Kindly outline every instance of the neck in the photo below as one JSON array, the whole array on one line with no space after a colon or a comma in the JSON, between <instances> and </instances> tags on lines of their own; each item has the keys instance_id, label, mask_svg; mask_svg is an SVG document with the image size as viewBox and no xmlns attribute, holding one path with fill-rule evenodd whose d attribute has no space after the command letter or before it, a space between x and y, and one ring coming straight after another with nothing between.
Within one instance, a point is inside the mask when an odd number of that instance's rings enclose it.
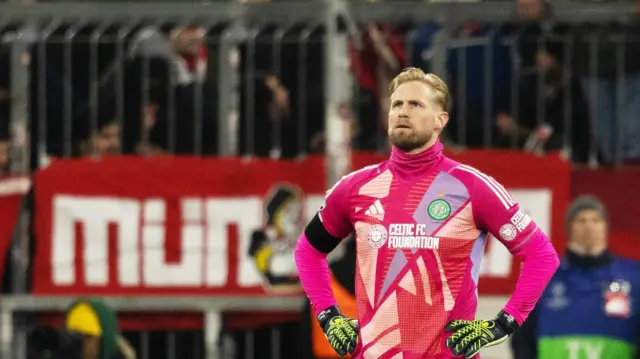
<instances>
[{"instance_id":1,"label":"neck","mask_svg":"<svg viewBox=\"0 0 640 359\"><path fill-rule=\"evenodd\" d=\"M423 147L409 152L405 152L394 146L392 149L390 160L390 165L396 173L400 173L404 176L424 175L425 171L435 168L442 158L442 144L436 139L434 142Z\"/></svg>"},{"instance_id":2,"label":"neck","mask_svg":"<svg viewBox=\"0 0 640 359\"><path fill-rule=\"evenodd\" d=\"M572 252L582 256L587 256L594 257L599 255L606 251L606 246L604 243L600 245L588 246L579 244L573 241L570 241L567 247Z\"/></svg>"},{"instance_id":3,"label":"neck","mask_svg":"<svg viewBox=\"0 0 640 359\"><path fill-rule=\"evenodd\" d=\"M433 138L429 140L426 144L421 147L415 149L407 152L405 153L412 155L416 155L428 150L440 142L438 138L434 136Z\"/></svg>"},{"instance_id":4,"label":"neck","mask_svg":"<svg viewBox=\"0 0 640 359\"><path fill-rule=\"evenodd\" d=\"M566 253L566 257L570 265L576 267L587 268L591 268L603 266L609 264L611 260L611 254L607 249L603 249L602 251L597 254L591 254L579 253L575 251L569 247Z\"/></svg>"}]
</instances>

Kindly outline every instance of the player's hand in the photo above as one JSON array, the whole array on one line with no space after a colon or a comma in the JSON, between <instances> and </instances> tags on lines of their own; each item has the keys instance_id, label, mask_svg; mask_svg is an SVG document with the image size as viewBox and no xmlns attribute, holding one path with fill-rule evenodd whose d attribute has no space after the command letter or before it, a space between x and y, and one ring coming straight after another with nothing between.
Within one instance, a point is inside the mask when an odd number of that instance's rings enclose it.
<instances>
[{"instance_id":1,"label":"player's hand","mask_svg":"<svg viewBox=\"0 0 640 359\"><path fill-rule=\"evenodd\" d=\"M326 337L331 345L338 355L343 356L347 354L347 353L352 354L356 346L358 339L358 321L351 318L344 317L336 306L332 306L322 311L318 316L318 320L324 331Z\"/></svg>"},{"instance_id":2,"label":"player's hand","mask_svg":"<svg viewBox=\"0 0 640 359\"><path fill-rule=\"evenodd\" d=\"M496 345L503 342L518 328L518 324L512 316L502 310L495 319L489 320L476 320L472 321L464 320L455 320L450 322L446 327L446 332L455 332L446 342L446 346L451 349L454 355L466 358L471 358L478 354L482 348Z\"/></svg>"}]
</instances>

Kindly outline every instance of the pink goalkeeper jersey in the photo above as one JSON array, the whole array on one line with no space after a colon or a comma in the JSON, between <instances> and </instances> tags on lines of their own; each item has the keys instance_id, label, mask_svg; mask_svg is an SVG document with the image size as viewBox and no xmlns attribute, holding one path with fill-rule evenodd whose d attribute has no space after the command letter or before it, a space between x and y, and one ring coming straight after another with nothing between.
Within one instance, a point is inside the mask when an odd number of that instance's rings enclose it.
<instances>
[{"instance_id":1,"label":"pink goalkeeper jersey","mask_svg":"<svg viewBox=\"0 0 640 359\"><path fill-rule=\"evenodd\" d=\"M419 155L409 155L395 149L388 161L356 171L345 177L327 192L326 202L319 214L325 229L336 238L343 238L355 229L357 245L356 296L360 335L359 343L354 358L404 359L454 358L444 345L446 323L454 319L475 319L480 264L488 233L492 234L514 253L536 235L537 227L501 185L494 179L473 168L456 162L442 155L442 145L438 143Z\"/></svg>"}]
</instances>

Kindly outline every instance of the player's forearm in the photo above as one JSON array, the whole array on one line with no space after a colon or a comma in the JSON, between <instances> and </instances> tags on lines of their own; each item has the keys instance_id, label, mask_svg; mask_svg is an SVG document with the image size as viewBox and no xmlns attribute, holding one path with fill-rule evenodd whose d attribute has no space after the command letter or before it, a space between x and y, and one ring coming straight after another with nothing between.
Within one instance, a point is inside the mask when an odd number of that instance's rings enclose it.
<instances>
[{"instance_id":1,"label":"player's forearm","mask_svg":"<svg viewBox=\"0 0 640 359\"><path fill-rule=\"evenodd\" d=\"M301 284L309 299L313 308L315 314L317 315L323 310L331 306L336 305L331 286L331 278L327 260L327 254L320 252L311 245L304 234L303 234L298 242L295 252L295 260Z\"/></svg>"},{"instance_id":2,"label":"player's forearm","mask_svg":"<svg viewBox=\"0 0 640 359\"><path fill-rule=\"evenodd\" d=\"M522 258L524 263L513 294L511 298L504 308L505 311L513 316L521 325L534 308L548 283L551 279L559 265L559 258L557 253L544 233L539 229L530 241L514 254Z\"/></svg>"}]
</instances>

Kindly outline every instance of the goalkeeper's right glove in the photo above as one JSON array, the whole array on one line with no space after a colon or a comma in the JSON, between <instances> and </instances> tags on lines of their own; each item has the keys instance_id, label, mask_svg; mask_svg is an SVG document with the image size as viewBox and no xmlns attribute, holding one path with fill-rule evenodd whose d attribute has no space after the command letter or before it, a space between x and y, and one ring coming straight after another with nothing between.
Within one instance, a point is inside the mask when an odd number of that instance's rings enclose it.
<instances>
[{"instance_id":1,"label":"goalkeeper's right glove","mask_svg":"<svg viewBox=\"0 0 640 359\"><path fill-rule=\"evenodd\" d=\"M351 318L344 317L340 312L337 306L332 306L319 313L317 318L321 327L323 328L325 335L331 345L338 355L343 356L347 354L347 353L352 354L355 349L358 339L358 321Z\"/></svg>"}]
</instances>

